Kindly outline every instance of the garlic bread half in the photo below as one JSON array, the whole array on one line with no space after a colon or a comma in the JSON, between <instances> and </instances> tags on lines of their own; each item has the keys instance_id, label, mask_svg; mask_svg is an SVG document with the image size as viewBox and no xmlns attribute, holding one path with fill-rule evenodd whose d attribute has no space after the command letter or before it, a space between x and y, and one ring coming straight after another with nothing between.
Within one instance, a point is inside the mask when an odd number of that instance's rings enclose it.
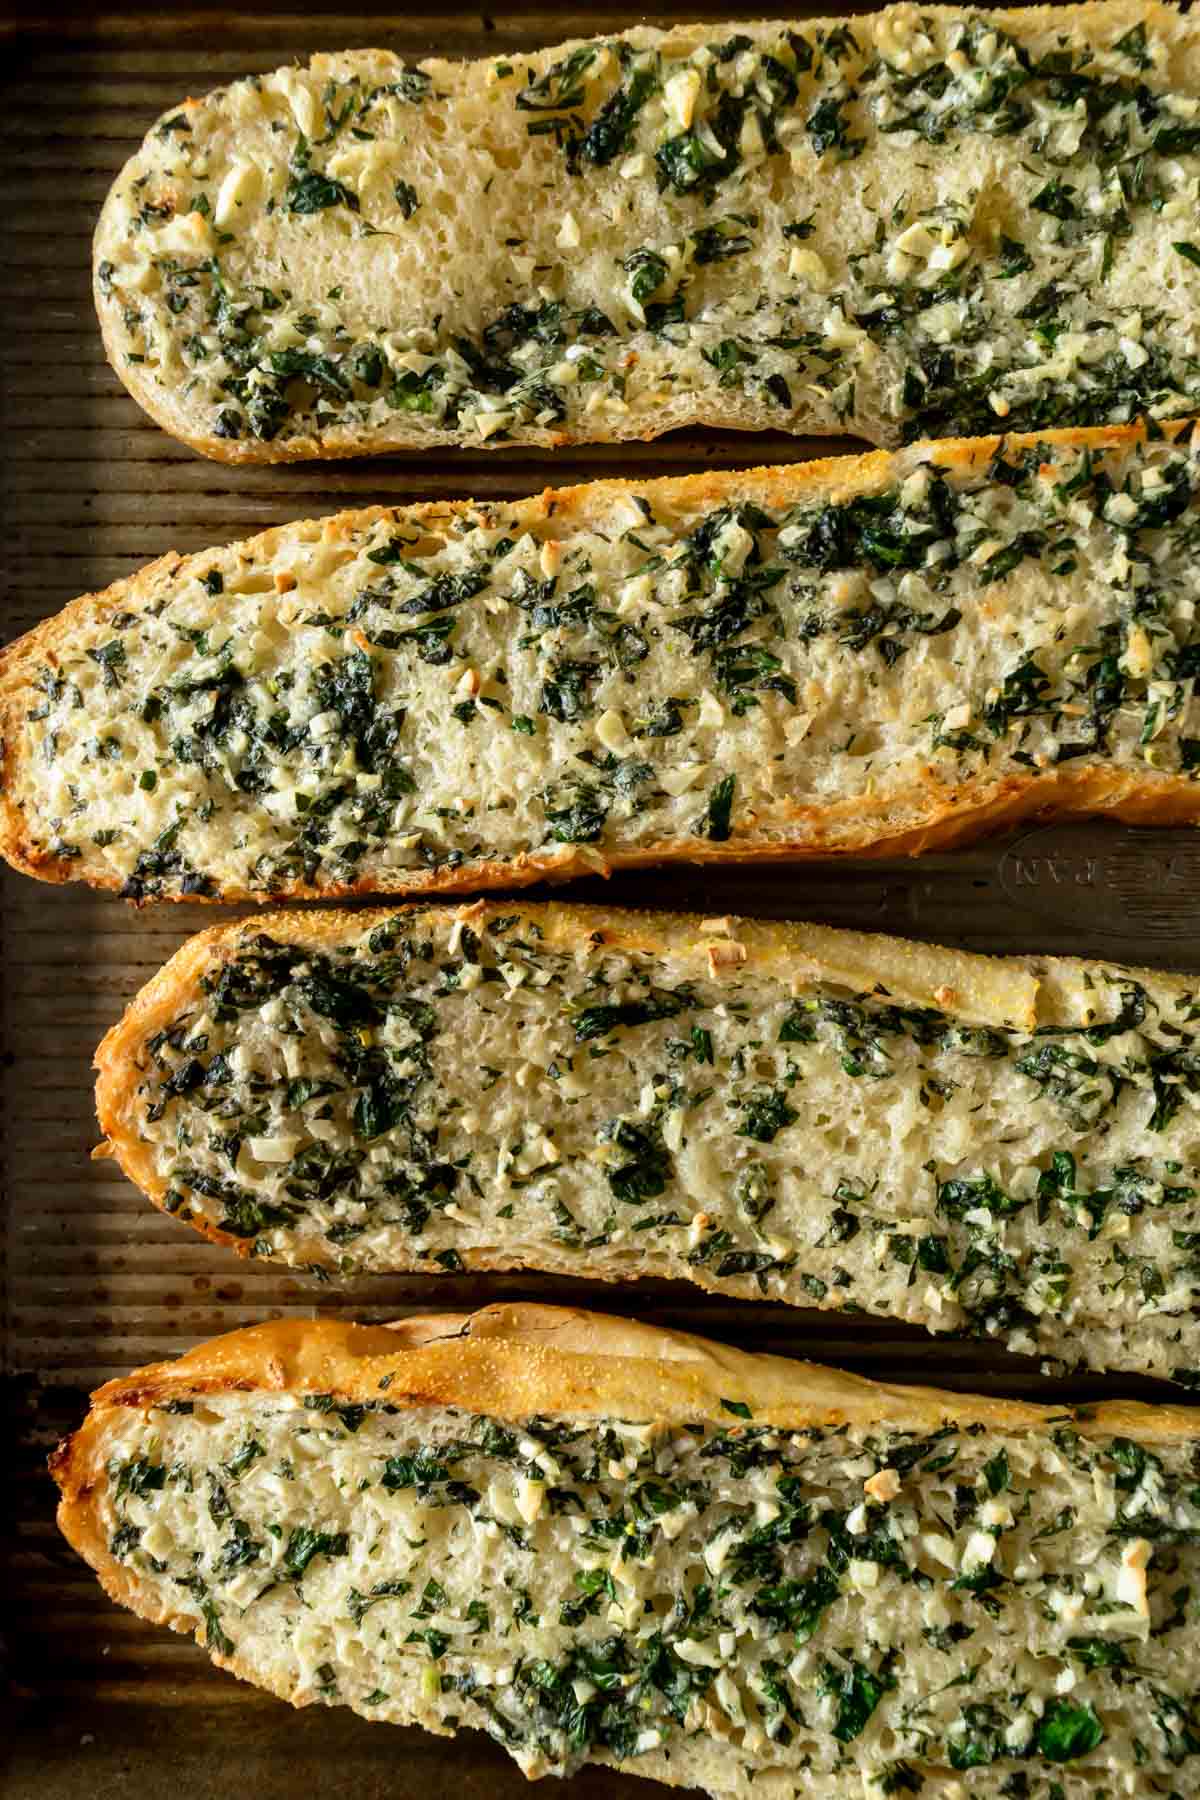
<instances>
[{"instance_id":1,"label":"garlic bread half","mask_svg":"<svg viewBox=\"0 0 1200 1800\"><path fill-rule=\"evenodd\" d=\"M283 1320L221 1338L99 1389L84 1425L52 1457L61 1528L118 1604L200 1640L215 1663L294 1705L347 1705L370 1720L487 1732L531 1778L598 1763L733 1800L786 1800L807 1790L838 1800L915 1796L1081 1800L1131 1791L1149 1797L1192 1793L1200 1741L1196 1636L1187 1598L1200 1581L1196 1411L1115 1403L1077 1411L888 1385L622 1320L540 1306L494 1306L474 1315L407 1319L394 1328Z\"/></svg>"},{"instance_id":2,"label":"garlic bread half","mask_svg":"<svg viewBox=\"0 0 1200 1800\"><path fill-rule=\"evenodd\" d=\"M388 51L348 51L235 82L165 113L115 181L95 232L95 295L108 355L131 394L163 427L207 455L236 463L353 455L435 444L498 446L649 438L686 424L856 435L879 442L1181 415L1200 406L1200 32L1182 11L1156 0L1102 0L1004 11L903 4L851 19L654 28L463 64L432 60L410 68Z\"/></svg>"},{"instance_id":3,"label":"garlic bread half","mask_svg":"<svg viewBox=\"0 0 1200 1800\"><path fill-rule=\"evenodd\" d=\"M1185 823L1200 817L1200 632L1200 434L1173 426L1149 440L1138 427L932 444L799 466L645 482L603 481L510 504L469 502L343 513L186 557L172 555L69 607L0 654L0 852L45 880L83 880L139 900L467 891L639 865L918 851L1041 814L1106 813L1134 822Z\"/></svg>"},{"instance_id":4,"label":"garlic bread half","mask_svg":"<svg viewBox=\"0 0 1200 1800\"><path fill-rule=\"evenodd\" d=\"M969 1333L1065 1364L1137 1370L1200 1385L1200 999L1195 978L1058 959L997 959L811 926L502 901L449 909L273 913L196 936L151 981L99 1047L97 1106L105 1147L154 1204L243 1255L348 1274L526 1267L610 1281L649 1276L685 1278L715 1293L890 1316L940 1332Z\"/></svg>"}]
</instances>

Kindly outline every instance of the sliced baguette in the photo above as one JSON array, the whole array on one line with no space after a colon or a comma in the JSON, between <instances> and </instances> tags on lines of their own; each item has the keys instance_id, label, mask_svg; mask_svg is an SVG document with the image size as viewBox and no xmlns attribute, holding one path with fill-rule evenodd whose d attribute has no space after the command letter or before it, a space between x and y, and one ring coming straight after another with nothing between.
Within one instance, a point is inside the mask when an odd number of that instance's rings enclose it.
<instances>
[{"instance_id":1,"label":"sliced baguette","mask_svg":"<svg viewBox=\"0 0 1200 1800\"><path fill-rule=\"evenodd\" d=\"M716 1796L869 1800L904 1792L942 1799L1192 1793L1200 1744L1200 1662L1186 1597L1200 1581L1196 1411L1118 1403L1074 1412L867 1381L620 1320L544 1307L495 1306L473 1316L412 1319L392 1329L293 1321L241 1331L99 1389L84 1426L51 1458L62 1530L120 1605L201 1640L215 1663L295 1704L347 1704L371 1719L488 1731L531 1777L599 1762Z\"/></svg>"},{"instance_id":2,"label":"sliced baguette","mask_svg":"<svg viewBox=\"0 0 1200 1800\"><path fill-rule=\"evenodd\" d=\"M1186 822L1200 816L1200 644L1196 624L1200 434L1170 431L1149 443L1134 429L938 444L796 467L633 484L607 481L507 505L459 504L341 514L186 558L169 556L40 626L0 656L4 773L0 849L16 865L50 880L82 879L136 898L460 891L641 864L920 850L1038 813L1107 812L1131 821Z\"/></svg>"},{"instance_id":3,"label":"sliced baguette","mask_svg":"<svg viewBox=\"0 0 1200 1800\"><path fill-rule=\"evenodd\" d=\"M926 436L1175 416L1200 405L1200 255L1195 228L1200 168L1200 35L1173 5L1121 1L1001 12L903 5L844 22L697 24L463 64L430 61L409 70L390 52L354 50L234 83L164 114L112 186L95 234L95 294L108 355L134 398L169 431L213 458L254 463L441 443L497 446L648 438L684 424L862 435L879 444Z\"/></svg>"},{"instance_id":4,"label":"sliced baguette","mask_svg":"<svg viewBox=\"0 0 1200 1800\"><path fill-rule=\"evenodd\" d=\"M1025 1353L1200 1382L1197 1245L1200 1241L1200 1007L1194 979L1062 960L998 960L825 928L506 902L395 913L283 913L216 929L192 939L145 988L98 1049L97 1110L109 1153L156 1205L243 1254L347 1273L528 1267L611 1280L650 1275L686 1278L713 1292L880 1313L940 1331L972 1331Z\"/></svg>"}]
</instances>

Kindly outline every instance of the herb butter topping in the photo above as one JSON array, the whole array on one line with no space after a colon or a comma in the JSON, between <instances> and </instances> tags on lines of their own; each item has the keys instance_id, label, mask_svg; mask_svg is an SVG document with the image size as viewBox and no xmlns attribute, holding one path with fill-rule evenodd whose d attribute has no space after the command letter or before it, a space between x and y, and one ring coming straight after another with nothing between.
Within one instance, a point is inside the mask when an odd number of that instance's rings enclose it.
<instances>
[{"instance_id":1,"label":"herb butter topping","mask_svg":"<svg viewBox=\"0 0 1200 1800\"><path fill-rule=\"evenodd\" d=\"M688 955L608 950L581 933L575 952L545 942L552 913L491 906L470 923L445 911L352 921L322 947L251 930L180 995L176 1017L127 1052L142 1069L127 1121L168 1210L224 1231L254 1255L354 1272L416 1267L453 1272L478 1259L614 1276L651 1273L693 1278L716 1290L889 1315L1074 1362L1141 1368L1196 1384L1194 1341L1200 1241L1200 1001L1185 981L1099 967L1083 974L1078 1004L1042 1004L1040 1025L996 1028L836 984L757 973L736 939Z\"/></svg>"},{"instance_id":2,"label":"herb butter topping","mask_svg":"<svg viewBox=\"0 0 1200 1800\"><path fill-rule=\"evenodd\" d=\"M9 780L35 853L133 896L410 888L442 880L503 880L506 865L563 863L730 847L850 846L971 805L969 787L1102 767L1146 783L1192 781L1200 768L1197 507L1200 460L1186 435L1106 450L1024 442L972 464L934 445L903 452L882 471L847 462L849 489L797 479L777 470L728 479L719 504L685 481L588 489L523 505L348 514L185 560L99 606L41 657L32 639L10 735L19 756Z\"/></svg>"},{"instance_id":3,"label":"herb butter topping","mask_svg":"<svg viewBox=\"0 0 1200 1800\"><path fill-rule=\"evenodd\" d=\"M130 1412L118 1428L98 1510L111 1552L170 1615L202 1630L208 1647L295 1699L349 1705L368 1716L483 1728L530 1774L570 1772L595 1755L727 1795L740 1775L791 1776L841 1800L901 1794L1019 1796L1026 1800L1190 1793L1200 1746L1194 1624L1200 1506L1195 1447L1081 1435L1071 1417L1014 1435L955 1428L766 1430L732 1400L727 1426L538 1417L513 1426L451 1410L425 1415L314 1392L300 1397L206 1395Z\"/></svg>"},{"instance_id":4,"label":"herb butter topping","mask_svg":"<svg viewBox=\"0 0 1200 1800\"><path fill-rule=\"evenodd\" d=\"M905 5L849 23L654 32L477 64L409 68L382 52L330 56L233 85L164 117L120 176L103 215L96 251L97 296L117 370L169 427L217 452L261 459L428 440L497 443L646 436L686 422L857 432L876 441L1183 414L1200 403L1200 95L1186 25L1164 6L1132 26L1116 6L959 15Z\"/></svg>"}]
</instances>

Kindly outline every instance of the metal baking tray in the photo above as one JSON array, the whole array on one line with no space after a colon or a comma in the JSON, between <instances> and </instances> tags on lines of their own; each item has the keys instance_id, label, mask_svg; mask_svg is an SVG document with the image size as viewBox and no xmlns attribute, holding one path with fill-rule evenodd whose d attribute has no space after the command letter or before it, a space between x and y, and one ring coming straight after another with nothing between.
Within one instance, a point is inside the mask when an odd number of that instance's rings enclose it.
<instances>
[{"instance_id":1,"label":"metal baking tray","mask_svg":"<svg viewBox=\"0 0 1200 1800\"><path fill-rule=\"evenodd\" d=\"M281 1315L385 1318L505 1297L577 1302L705 1332L741 1345L829 1360L864 1372L1065 1401L1104 1391L1100 1379L1048 1380L1032 1362L877 1321L726 1301L661 1281L615 1288L531 1275L372 1278L329 1284L236 1259L148 1206L109 1164L88 1161L96 1137L89 1061L97 1041L147 977L213 910L187 905L132 909L114 899L5 876L0 886L4 1055L0 1077L0 1309L7 1460L0 1539L0 1791L14 1800L73 1800L174 1791L184 1800L253 1792L261 1800L297 1794L512 1800L527 1789L516 1767L477 1733L449 1741L369 1724L340 1709L293 1711L214 1671L196 1647L114 1608L55 1531L46 1451L84 1416L87 1392L103 1379L240 1325ZM400 14L266 3L234 12L193 4L108 11L21 8L0 17L0 511L5 551L2 630L7 638L169 548L187 552L294 518L359 504L465 495L507 497L592 476L683 472L828 454L828 442L691 432L646 445L541 451L412 453L383 460L274 469L224 469L190 454L142 416L106 365L91 307L89 249L93 220L112 177L158 114L187 94L324 49L380 43L410 57L490 54L628 26L643 16L628 8L520 5L491 17L458 7ZM1200 838L1095 825L1027 829L1019 838L913 861L643 875L577 887L580 897L817 920L987 950L1069 952L1200 970ZM574 1779L577 1800L627 1793L626 1779L595 1769ZM723 3L662 8L652 20L757 15Z\"/></svg>"}]
</instances>

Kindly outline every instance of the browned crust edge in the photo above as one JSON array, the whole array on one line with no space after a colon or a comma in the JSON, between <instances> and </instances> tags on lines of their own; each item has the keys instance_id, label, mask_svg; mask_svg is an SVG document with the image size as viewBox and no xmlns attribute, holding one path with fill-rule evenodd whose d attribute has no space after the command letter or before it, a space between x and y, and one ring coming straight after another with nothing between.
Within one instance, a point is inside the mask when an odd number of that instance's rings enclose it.
<instances>
[{"instance_id":1,"label":"browned crust edge","mask_svg":"<svg viewBox=\"0 0 1200 1800\"><path fill-rule=\"evenodd\" d=\"M50 1457L50 1470L61 1491L59 1522L64 1534L103 1577L125 1574L99 1537L94 1501L104 1475L106 1425L126 1408L147 1409L168 1400L218 1394L331 1392L353 1402L385 1399L403 1412L449 1406L511 1421L536 1414L585 1418L612 1416L671 1424L702 1419L734 1430L727 1402L750 1406L754 1423L784 1430L844 1425L919 1430L976 1425L1002 1432L1038 1431L1069 1416L1084 1435L1135 1434L1150 1442L1192 1441L1200 1436L1200 1417L1194 1408L1117 1401L1078 1410L873 1381L811 1363L744 1352L689 1334L576 1309L499 1302L473 1314L424 1315L379 1328L331 1321L282 1320L234 1332L199 1345L176 1361L148 1366L97 1389L85 1422Z\"/></svg>"}]
</instances>

